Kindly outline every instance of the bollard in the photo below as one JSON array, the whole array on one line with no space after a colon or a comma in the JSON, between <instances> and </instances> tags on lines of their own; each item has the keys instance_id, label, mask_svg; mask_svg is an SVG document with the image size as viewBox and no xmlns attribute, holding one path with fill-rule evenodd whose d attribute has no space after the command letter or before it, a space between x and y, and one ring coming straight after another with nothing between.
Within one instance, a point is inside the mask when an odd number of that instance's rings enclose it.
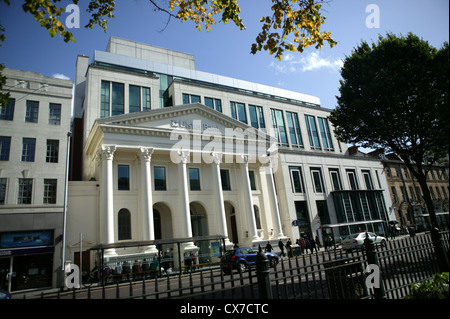
<instances>
[{"instance_id":1,"label":"bollard","mask_svg":"<svg viewBox=\"0 0 450 319\"><path fill-rule=\"evenodd\" d=\"M258 287L259 295L260 299L273 299L272 292L269 274L270 274L269 265L269 261L266 255L262 250L261 246L259 246L259 251L256 256L256 270L258 283Z\"/></svg>"},{"instance_id":2,"label":"bollard","mask_svg":"<svg viewBox=\"0 0 450 319\"><path fill-rule=\"evenodd\" d=\"M448 256L443 243L443 239L441 234L438 228L434 227L433 229L432 227L431 234L432 240L434 247L438 265L440 272L448 272L449 270L449 263Z\"/></svg>"},{"instance_id":3,"label":"bollard","mask_svg":"<svg viewBox=\"0 0 450 319\"><path fill-rule=\"evenodd\" d=\"M369 265L375 265L379 267L378 259L374 243L370 240L367 231L366 233L366 237L364 241L364 245L367 257L367 261ZM379 284L379 288L373 288L374 290L374 298L377 299L386 299L383 283L381 276L381 271L380 273Z\"/></svg>"}]
</instances>

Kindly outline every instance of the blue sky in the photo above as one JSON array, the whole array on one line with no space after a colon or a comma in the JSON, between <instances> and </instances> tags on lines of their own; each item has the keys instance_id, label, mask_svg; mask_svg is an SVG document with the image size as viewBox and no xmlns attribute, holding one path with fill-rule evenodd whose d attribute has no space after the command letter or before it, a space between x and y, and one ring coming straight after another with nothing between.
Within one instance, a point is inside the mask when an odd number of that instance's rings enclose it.
<instances>
[{"instance_id":1,"label":"blue sky","mask_svg":"<svg viewBox=\"0 0 450 319\"><path fill-rule=\"evenodd\" d=\"M97 26L93 29L72 29L77 43L66 43L58 36L50 38L47 31L39 26L31 15L23 13L21 6L22 1L13 0L11 6L7 6L0 0L0 22L5 28L6 41L0 49L0 62L8 67L42 73L47 76L62 75L73 80L75 79L75 64L77 55L82 54L92 57L95 50L105 50L110 36L114 36L188 53L195 55L196 66L198 70L278 87L319 97L323 107L332 109L337 105L335 96L339 94L340 67L344 58L364 40L370 43L377 40L379 34L384 35L388 32L405 35L411 31L439 49L445 41L449 41L449 0L327 0L323 7L327 19L323 28L332 32L332 37L340 43L331 50L327 44L320 50L310 48L301 53L287 54L281 63L266 52L261 52L254 55L250 54L250 49L261 27L259 19L270 12L271 0L239 0L246 31L241 31L231 23L215 25L211 32L197 31L191 22L182 23L173 18L165 29L167 18L163 13L155 13L150 3L146 0L118 0L116 4L115 18L109 21L107 34ZM370 4L374 4L379 8L380 28L367 28L366 19L374 12L365 10ZM89 14L84 11L81 4L81 25L83 26L89 21ZM68 15L66 12L63 16L63 23ZM62 1L63 5L69 2ZM86 4L86 0L80 2Z\"/></svg>"}]
</instances>

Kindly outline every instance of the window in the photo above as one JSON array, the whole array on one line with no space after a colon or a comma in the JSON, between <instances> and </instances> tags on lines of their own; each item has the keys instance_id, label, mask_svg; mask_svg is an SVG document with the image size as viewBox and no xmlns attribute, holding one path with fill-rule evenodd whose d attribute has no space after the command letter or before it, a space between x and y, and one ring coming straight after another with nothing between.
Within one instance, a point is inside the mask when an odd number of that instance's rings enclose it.
<instances>
[{"instance_id":1,"label":"window","mask_svg":"<svg viewBox=\"0 0 450 319\"><path fill-rule=\"evenodd\" d=\"M124 85L125 84L112 82L111 87L112 87L111 106L111 114L112 116L124 114Z\"/></svg>"},{"instance_id":2,"label":"window","mask_svg":"<svg viewBox=\"0 0 450 319\"><path fill-rule=\"evenodd\" d=\"M35 151L36 143L36 139L30 138L23 138L22 158L22 162L34 162L35 158Z\"/></svg>"},{"instance_id":3,"label":"window","mask_svg":"<svg viewBox=\"0 0 450 319\"><path fill-rule=\"evenodd\" d=\"M299 124L298 115L297 113L290 112L286 112L288 127L291 145L292 147L297 148L304 148Z\"/></svg>"},{"instance_id":4,"label":"window","mask_svg":"<svg viewBox=\"0 0 450 319\"><path fill-rule=\"evenodd\" d=\"M398 204L396 203L399 203L398 196L396 190L397 189L393 186L392 185L391 190L394 202L394 203Z\"/></svg>"},{"instance_id":5,"label":"window","mask_svg":"<svg viewBox=\"0 0 450 319\"><path fill-rule=\"evenodd\" d=\"M311 148L311 149L316 150L321 150L318 131L317 128L315 118L314 116L305 115L305 119L307 128L308 136Z\"/></svg>"},{"instance_id":6,"label":"window","mask_svg":"<svg viewBox=\"0 0 450 319\"><path fill-rule=\"evenodd\" d=\"M131 216L130 212L126 209L121 209L118 214L118 240L128 240L132 238L131 235Z\"/></svg>"},{"instance_id":7,"label":"window","mask_svg":"<svg viewBox=\"0 0 450 319\"><path fill-rule=\"evenodd\" d=\"M5 205L6 201L6 195L7 183L7 179L5 178L0 178L0 205Z\"/></svg>"},{"instance_id":8,"label":"window","mask_svg":"<svg viewBox=\"0 0 450 319\"><path fill-rule=\"evenodd\" d=\"M50 103L49 106L49 124L52 125L60 125L61 119L61 104Z\"/></svg>"},{"instance_id":9,"label":"window","mask_svg":"<svg viewBox=\"0 0 450 319\"><path fill-rule=\"evenodd\" d=\"M232 117L246 124L248 123L247 121L247 117L246 113L245 104L241 103L234 102L230 102L231 112Z\"/></svg>"},{"instance_id":10,"label":"window","mask_svg":"<svg viewBox=\"0 0 450 319\"><path fill-rule=\"evenodd\" d=\"M253 206L254 210L254 214L256 226L257 229L262 229L261 222L260 214L259 209L256 205Z\"/></svg>"},{"instance_id":11,"label":"window","mask_svg":"<svg viewBox=\"0 0 450 319\"><path fill-rule=\"evenodd\" d=\"M271 112L273 127L277 136L277 138L279 146L288 146L288 142L287 137L286 128L284 120L283 113L281 110L271 109Z\"/></svg>"},{"instance_id":12,"label":"window","mask_svg":"<svg viewBox=\"0 0 450 319\"><path fill-rule=\"evenodd\" d=\"M333 188L333 190L343 190L342 185L338 169L329 169Z\"/></svg>"},{"instance_id":13,"label":"window","mask_svg":"<svg viewBox=\"0 0 450 319\"><path fill-rule=\"evenodd\" d=\"M231 189L230 178L229 174L229 170L220 169L221 178L222 190L226 191L230 191Z\"/></svg>"},{"instance_id":14,"label":"window","mask_svg":"<svg viewBox=\"0 0 450 319\"><path fill-rule=\"evenodd\" d=\"M197 103L201 103L201 97L196 95L191 95L183 93L183 104L190 104Z\"/></svg>"},{"instance_id":15,"label":"window","mask_svg":"<svg viewBox=\"0 0 450 319\"><path fill-rule=\"evenodd\" d=\"M165 191L166 189L166 176L165 167L154 166L154 185L155 191Z\"/></svg>"},{"instance_id":16,"label":"window","mask_svg":"<svg viewBox=\"0 0 450 319\"><path fill-rule=\"evenodd\" d=\"M129 85L129 113L140 112L141 110L141 91L139 86Z\"/></svg>"},{"instance_id":17,"label":"window","mask_svg":"<svg viewBox=\"0 0 450 319\"><path fill-rule=\"evenodd\" d=\"M9 161L11 139L11 137L0 136L0 161Z\"/></svg>"},{"instance_id":18,"label":"window","mask_svg":"<svg viewBox=\"0 0 450 319\"><path fill-rule=\"evenodd\" d=\"M199 169L197 168L189 168L189 174L190 186L190 190L194 191L198 191L201 190L200 187L200 178Z\"/></svg>"},{"instance_id":19,"label":"window","mask_svg":"<svg viewBox=\"0 0 450 319\"><path fill-rule=\"evenodd\" d=\"M44 179L44 196L43 200L44 204L56 204L57 186L57 180L55 179Z\"/></svg>"},{"instance_id":20,"label":"window","mask_svg":"<svg viewBox=\"0 0 450 319\"><path fill-rule=\"evenodd\" d=\"M400 187L402 195L402 203L406 203L407 201L407 197L408 199L405 187L401 186Z\"/></svg>"},{"instance_id":21,"label":"window","mask_svg":"<svg viewBox=\"0 0 450 319\"><path fill-rule=\"evenodd\" d=\"M362 173L365 183L367 191L368 190L372 190L374 189L372 180L370 172L371 171L363 170Z\"/></svg>"},{"instance_id":22,"label":"window","mask_svg":"<svg viewBox=\"0 0 450 319\"><path fill-rule=\"evenodd\" d=\"M26 104L26 111L25 122L36 123L38 122L39 104L39 102L37 101L27 101Z\"/></svg>"},{"instance_id":23,"label":"window","mask_svg":"<svg viewBox=\"0 0 450 319\"><path fill-rule=\"evenodd\" d=\"M301 167L290 167L291 179L293 190L294 193L303 193L303 181Z\"/></svg>"},{"instance_id":24,"label":"window","mask_svg":"<svg viewBox=\"0 0 450 319\"><path fill-rule=\"evenodd\" d=\"M130 181L129 166L127 165L118 165L118 190L130 190Z\"/></svg>"},{"instance_id":25,"label":"window","mask_svg":"<svg viewBox=\"0 0 450 319\"><path fill-rule=\"evenodd\" d=\"M20 179L19 179L18 200L18 204L31 204L32 198L33 180L31 179L26 179L22 178Z\"/></svg>"},{"instance_id":26,"label":"window","mask_svg":"<svg viewBox=\"0 0 450 319\"><path fill-rule=\"evenodd\" d=\"M251 126L257 129L259 129L263 131L265 130L265 125L262 106L261 108L260 106L249 105L250 122Z\"/></svg>"},{"instance_id":27,"label":"window","mask_svg":"<svg viewBox=\"0 0 450 319\"><path fill-rule=\"evenodd\" d=\"M414 191L412 186L410 186L409 189L410 194L411 198L411 199L414 203L416 200Z\"/></svg>"},{"instance_id":28,"label":"window","mask_svg":"<svg viewBox=\"0 0 450 319\"><path fill-rule=\"evenodd\" d=\"M219 99L214 99L209 97L205 97L204 99L205 101L205 105L211 108L212 109L214 109L219 112L222 112L222 107L221 100Z\"/></svg>"},{"instance_id":29,"label":"window","mask_svg":"<svg viewBox=\"0 0 450 319\"><path fill-rule=\"evenodd\" d=\"M318 117L318 120L320 132L322 139L322 143L325 151L334 151L331 134L330 131L328 122L326 118L324 118Z\"/></svg>"},{"instance_id":30,"label":"window","mask_svg":"<svg viewBox=\"0 0 450 319\"><path fill-rule=\"evenodd\" d=\"M314 191L317 193L323 193L324 191L322 176L320 168L311 168L311 172L314 186Z\"/></svg>"},{"instance_id":31,"label":"window","mask_svg":"<svg viewBox=\"0 0 450 319\"><path fill-rule=\"evenodd\" d=\"M15 99L9 99L6 105L1 105L0 110L0 120L4 120L13 121L14 115L15 103Z\"/></svg>"},{"instance_id":32,"label":"window","mask_svg":"<svg viewBox=\"0 0 450 319\"><path fill-rule=\"evenodd\" d=\"M124 114L124 83L118 83L106 81L101 81L101 113L100 115L102 118L107 117L111 114L112 116Z\"/></svg>"},{"instance_id":33,"label":"window","mask_svg":"<svg viewBox=\"0 0 450 319\"><path fill-rule=\"evenodd\" d=\"M257 189L256 187L256 183L254 171L249 171L249 178L251 189L251 190L255 190Z\"/></svg>"},{"instance_id":34,"label":"window","mask_svg":"<svg viewBox=\"0 0 450 319\"><path fill-rule=\"evenodd\" d=\"M110 111L110 82L106 81L102 81L101 84L101 115L100 113L101 118L109 117Z\"/></svg>"},{"instance_id":35,"label":"window","mask_svg":"<svg viewBox=\"0 0 450 319\"><path fill-rule=\"evenodd\" d=\"M47 144L46 161L48 163L58 163L59 151L59 140L47 140Z\"/></svg>"},{"instance_id":36,"label":"window","mask_svg":"<svg viewBox=\"0 0 450 319\"><path fill-rule=\"evenodd\" d=\"M149 111L151 108L151 92L150 88L146 87L142 87L142 101L143 105L142 110L145 111Z\"/></svg>"},{"instance_id":37,"label":"window","mask_svg":"<svg viewBox=\"0 0 450 319\"><path fill-rule=\"evenodd\" d=\"M354 190L358 190L359 188L356 177L355 171L353 170L347 170L347 173L351 189Z\"/></svg>"}]
</instances>

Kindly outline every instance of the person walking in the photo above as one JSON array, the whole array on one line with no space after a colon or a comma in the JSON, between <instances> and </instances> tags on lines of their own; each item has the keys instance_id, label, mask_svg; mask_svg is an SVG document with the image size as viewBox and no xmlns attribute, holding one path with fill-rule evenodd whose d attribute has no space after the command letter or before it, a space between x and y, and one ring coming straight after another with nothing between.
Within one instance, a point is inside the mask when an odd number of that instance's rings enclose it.
<instances>
[{"instance_id":1,"label":"person walking","mask_svg":"<svg viewBox=\"0 0 450 319\"><path fill-rule=\"evenodd\" d=\"M273 248L270 242L271 241L268 241L265 247L266 252L272 252Z\"/></svg>"},{"instance_id":2,"label":"person walking","mask_svg":"<svg viewBox=\"0 0 450 319\"><path fill-rule=\"evenodd\" d=\"M279 248L281 252L280 255L281 256L285 257L286 256L284 252L284 244L281 239L280 239L278 243Z\"/></svg>"}]
</instances>

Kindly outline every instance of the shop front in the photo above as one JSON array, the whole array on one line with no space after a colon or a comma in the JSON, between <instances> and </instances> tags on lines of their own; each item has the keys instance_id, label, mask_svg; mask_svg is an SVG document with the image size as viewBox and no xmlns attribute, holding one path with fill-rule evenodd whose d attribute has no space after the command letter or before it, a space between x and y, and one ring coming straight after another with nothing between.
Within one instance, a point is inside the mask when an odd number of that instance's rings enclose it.
<instances>
[{"instance_id":1,"label":"shop front","mask_svg":"<svg viewBox=\"0 0 450 319\"><path fill-rule=\"evenodd\" d=\"M33 289L47 288L52 286L54 250L53 230L46 230L42 231L28 231L0 233L0 289L6 290L10 292L14 292Z\"/></svg>"}]
</instances>

